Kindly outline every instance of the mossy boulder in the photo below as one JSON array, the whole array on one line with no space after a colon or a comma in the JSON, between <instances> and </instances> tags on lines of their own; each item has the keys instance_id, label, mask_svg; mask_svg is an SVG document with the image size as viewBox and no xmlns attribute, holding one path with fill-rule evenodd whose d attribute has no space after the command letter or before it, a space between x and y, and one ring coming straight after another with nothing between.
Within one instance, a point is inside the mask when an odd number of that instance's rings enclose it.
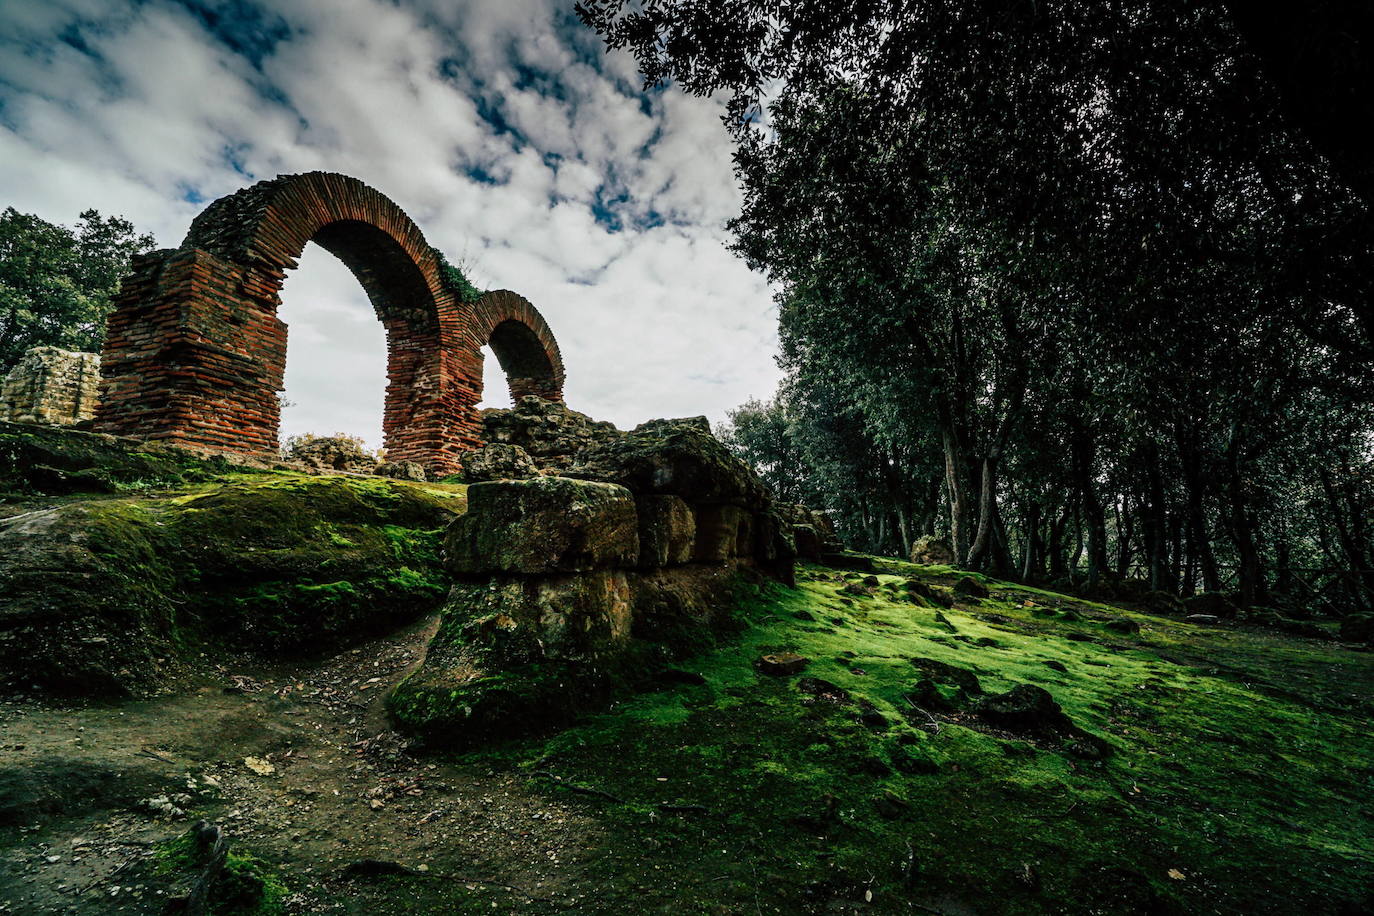
<instances>
[{"instance_id":1,"label":"mossy boulder","mask_svg":"<svg viewBox=\"0 0 1374 916\"><path fill-rule=\"evenodd\" d=\"M689 565L645 571L617 570L533 577L504 575L485 582L457 582L444 606L442 622L421 666L388 697L388 707L398 726L439 745L461 745L492 737L509 737L572 721L577 715L604 707L612 698L653 682L670 662L714 646L721 635L732 630L732 599L739 584L732 570Z\"/></svg>"},{"instance_id":2,"label":"mossy boulder","mask_svg":"<svg viewBox=\"0 0 1374 916\"><path fill-rule=\"evenodd\" d=\"M633 497L625 488L613 484L557 477L538 477L530 480L490 481L474 484L468 488L468 511L453 523L445 539L448 566L453 572L466 575L496 573L531 574L580 571L633 566L639 558L638 524Z\"/></svg>"},{"instance_id":3,"label":"mossy boulder","mask_svg":"<svg viewBox=\"0 0 1374 916\"><path fill-rule=\"evenodd\" d=\"M208 481L232 472L255 470L221 457L206 457L171 446L88 432L0 421L0 493L23 495L59 495L85 493L107 493Z\"/></svg>"},{"instance_id":4,"label":"mossy boulder","mask_svg":"<svg viewBox=\"0 0 1374 916\"><path fill-rule=\"evenodd\" d=\"M155 687L202 650L223 647L266 653L318 648L362 638L401 624L438 604L448 585L437 556L440 533L459 501L421 487L371 478L280 476L241 481L177 497L111 499L70 503L0 521L0 675L3 682L109 693L137 693Z\"/></svg>"},{"instance_id":5,"label":"mossy boulder","mask_svg":"<svg viewBox=\"0 0 1374 916\"><path fill-rule=\"evenodd\" d=\"M961 576L953 586L954 594L965 598L980 599L986 599L990 596L990 592L986 585L972 576Z\"/></svg>"},{"instance_id":6,"label":"mossy boulder","mask_svg":"<svg viewBox=\"0 0 1374 916\"><path fill-rule=\"evenodd\" d=\"M913 542L910 553L910 562L921 565L949 565L955 561L953 550L947 542L933 535L923 535Z\"/></svg>"}]
</instances>

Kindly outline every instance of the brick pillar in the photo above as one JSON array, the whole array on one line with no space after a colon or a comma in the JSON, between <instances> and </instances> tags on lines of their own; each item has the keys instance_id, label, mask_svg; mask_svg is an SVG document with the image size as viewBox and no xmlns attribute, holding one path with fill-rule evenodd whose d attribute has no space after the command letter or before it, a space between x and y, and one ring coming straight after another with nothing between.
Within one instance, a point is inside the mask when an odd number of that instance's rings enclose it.
<instances>
[{"instance_id":1,"label":"brick pillar","mask_svg":"<svg viewBox=\"0 0 1374 916\"><path fill-rule=\"evenodd\" d=\"M135 262L133 275L125 282L109 321L102 361L101 401L94 424L100 431L210 449L267 455L276 453L280 390L285 367L286 327L276 316L277 295L284 272L267 266L243 267L199 250L154 253Z\"/></svg>"}]
</instances>

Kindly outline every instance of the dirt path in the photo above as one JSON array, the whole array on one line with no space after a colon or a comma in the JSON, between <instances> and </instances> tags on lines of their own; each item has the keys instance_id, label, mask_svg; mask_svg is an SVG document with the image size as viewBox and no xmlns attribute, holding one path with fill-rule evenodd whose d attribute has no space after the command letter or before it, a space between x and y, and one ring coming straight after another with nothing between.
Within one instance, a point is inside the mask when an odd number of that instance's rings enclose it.
<instances>
[{"instance_id":1,"label":"dirt path","mask_svg":"<svg viewBox=\"0 0 1374 916\"><path fill-rule=\"evenodd\" d=\"M235 849L253 852L277 870L291 889L288 912L390 913L464 910L558 912L576 908L589 889L581 851L595 845L597 827L576 807L532 793L516 775L409 755L404 740L388 730L381 699L418 662L438 621L430 619L389 637L309 665L224 670L221 678L162 698L114 704L61 707L20 698L0 702L0 913L160 913L173 888L151 875L152 844L183 833L200 816L224 827ZM349 876L346 867L362 860L395 862L413 871L402 879Z\"/></svg>"}]
</instances>

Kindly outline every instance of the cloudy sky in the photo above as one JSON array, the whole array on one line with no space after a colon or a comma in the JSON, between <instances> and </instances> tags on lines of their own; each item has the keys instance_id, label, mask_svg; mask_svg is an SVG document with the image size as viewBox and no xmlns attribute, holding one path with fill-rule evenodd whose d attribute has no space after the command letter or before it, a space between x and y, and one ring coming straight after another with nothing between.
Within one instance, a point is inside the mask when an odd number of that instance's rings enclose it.
<instances>
[{"instance_id":1,"label":"cloudy sky","mask_svg":"<svg viewBox=\"0 0 1374 916\"><path fill-rule=\"evenodd\" d=\"M277 174L323 169L351 174L392 196L480 287L515 289L541 309L559 339L568 372L567 401L574 407L625 427L652 417L707 414L714 420L748 397L770 395L776 382L776 317L766 283L726 250L723 224L739 205L718 104L674 91L643 93L631 60L605 51L571 14L572 0L129 0L0 0L0 203L70 225L84 207L124 215L166 247L178 246L192 218L211 200ZM312 245L286 284L281 316L290 326L284 432L352 432L378 444L385 360L383 331L355 280L333 256ZM494 359L488 359L487 404L509 403Z\"/></svg>"}]
</instances>

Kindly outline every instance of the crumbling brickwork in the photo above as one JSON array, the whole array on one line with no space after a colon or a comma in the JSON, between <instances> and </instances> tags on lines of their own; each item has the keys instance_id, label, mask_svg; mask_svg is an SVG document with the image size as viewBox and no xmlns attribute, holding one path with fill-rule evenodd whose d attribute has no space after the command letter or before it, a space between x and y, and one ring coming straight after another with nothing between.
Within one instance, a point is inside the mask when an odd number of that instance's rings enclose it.
<instances>
[{"instance_id":1,"label":"crumbling brickwork","mask_svg":"<svg viewBox=\"0 0 1374 916\"><path fill-rule=\"evenodd\" d=\"M97 429L107 432L233 452L274 453L277 447L280 391L284 380L287 324L277 316L285 273L295 267L305 245L313 240L340 258L359 279L388 333L388 378L383 421L385 447L391 460L419 462L438 474L456 470L461 453L482 444L482 423L476 407L482 396L482 347L489 344L507 373L513 398L530 394L561 401L563 370L559 348L544 320L530 303L511 291L491 291L475 302L465 302L445 277L441 258L411 219L390 199L354 178L319 171L265 181L212 203L194 222L179 249L154 252L137 259L109 319Z\"/></svg>"},{"instance_id":2,"label":"crumbling brickwork","mask_svg":"<svg viewBox=\"0 0 1374 916\"><path fill-rule=\"evenodd\" d=\"M50 346L30 348L21 361L5 376L0 394L0 418L14 422L70 425L92 419L99 395L100 359L98 354L72 351Z\"/></svg>"}]
</instances>

